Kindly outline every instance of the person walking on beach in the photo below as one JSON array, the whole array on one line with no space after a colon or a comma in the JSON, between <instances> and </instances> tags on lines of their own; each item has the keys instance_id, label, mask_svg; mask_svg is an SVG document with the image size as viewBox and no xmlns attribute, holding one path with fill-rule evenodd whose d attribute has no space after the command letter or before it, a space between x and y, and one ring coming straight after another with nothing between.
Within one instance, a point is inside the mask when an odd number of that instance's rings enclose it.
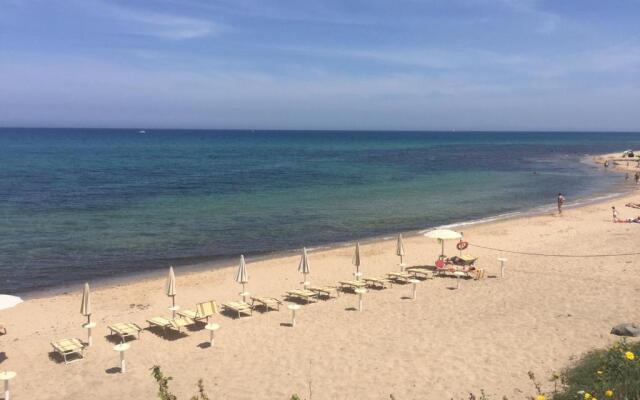
<instances>
[{"instance_id":1,"label":"person walking on beach","mask_svg":"<svg viewBox=\"0 0 640 400\"><path fill-rule=\"evenodd\" d=\"M637 184L638 186L640 179L640 172L637 172L636 170L634 177L636 186Z\"/></svg>"},{"instance_id":2,"label":"person walking on beach","mask_svg":"<svg viewBox=\"0 0 640 400\"><path fill-rule=\"evenodd\" d=\"M616 206L612 206L613 222L615 223L619 221L618 212L615 207Z\"/></svg>"},{"instance_id":3,"label":"person walking on beach","mask_svg":"<svg viewBox=\"0 0 640 400\"><path fill-rule=\"evenodd\" d=\"M561 215L562 215L562 207L565 201L565 199L562 193L558 193L557 202L558 214Z\"/></svg>"}]
</instances>

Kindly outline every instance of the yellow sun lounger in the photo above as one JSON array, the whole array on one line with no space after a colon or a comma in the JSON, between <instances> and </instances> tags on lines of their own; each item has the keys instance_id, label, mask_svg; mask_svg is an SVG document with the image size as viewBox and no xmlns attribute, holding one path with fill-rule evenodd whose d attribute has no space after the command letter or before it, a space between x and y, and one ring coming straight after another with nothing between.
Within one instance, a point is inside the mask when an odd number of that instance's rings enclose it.
<instances>
[{"instance_id":1,"label":"yellow sun lounger","mask_svg":"<svg viewBox=\"0 0 640 400\"><path fill-rule=\"evenodd\" d=\"M383 289L389 287L387 286L392 286L392 280L387 278L379 277L368 277L363 278L363 280L367 285L371 287Z\"/></svg>"},{"instance_id":2,"label":"yellow sun lounger","mask_svg":"<svg viewBox=\"0 0 640 400\"><path fill-rule=\"evenodd\" d=\"M405 269L406 272L413 275L413 277L418 278L416 277L421 277L425 279L432 279L434 274L432 270L422 267L414 266L416 267L410 267Z\"/></svg>"},{"instance_id":3,"label":"yellow sun lounger","mask_svg":"<svg viewBox=\"0 0 640 400\"><path fill-rule=\"evenodd\" d=\"M55 352L59 354L63 357L65 364L69 364L70 362L77 361L84 357L83 352L85 346L80 340L76 338L70 339L64 339L52 342L50 342ZM67 357L72 354L79 354L80 358L78 360L68 361Z\"/></svg>"},{"instance_id":4,"label":"yellow sun lounger","mask_svg":"<svg viewBox=\"0 0 640 400\"><path fill-rule=\"evenodd\" d=\"M402 272L398 273L393 272L391 273L387 273L388 278L397 282L403 282L405 283L414 276L410 273L406 273Z\"/></svg>"},{"instance_id":5,"label":"yellow sun lounger","mask_svg":"<svg viewBox=\"0 0 640 400\"><path fill-rule=\"evenodd\" d=\"M304 299L308 304L310 299L316 298L317 300L319 294L310 290L302 289L295 289L286 292L286 296L291 298L295 298Z\"/></svg>"},{"instance_id":6,"label":"yellow sun lounger","mask_svg":"<svg viewBox=\"0 0 640 400\"><path fill-rule=\"evenodd\" d=\"M255 303L258 303L265 308L266 312L270 309L274 309L278 311L279 311L279 308L282 303L281 301L275 298L271 297L255 297L251 296L252 302L252 308L256 307Z\"/></svg>"},{"instance_id":7,"label":"yellow sun lounger","mask_svg":"<svg viewBox=\"0 0 640 400\"><path fill-rule=\"evenodd\" d=\"M366 287L366 283L363 281L339 281L340 289L344 291L344 290L349 289L353 290Z\"/></svg>"},{"instance_id":8,"label":"yellow sun lounger","mask_svg":"<svg viewBox=\"0 0 640 400\"><path fill-rule=\"evenodd\" d=\"M252 315L253 307L249 304L242 301L237 302L229 302L221 304L226 311L231 311L237 313L239 319L241 316L241 314Z\"/></svg>"},{"instance_id":9,"label":"yellow sun lounger","mask_svg":"<svg viewBox=\"0 0 640 400\"><path fill-rule=\"evenodd\" d=\"M151 326L159 327L163 328L163 334L166 334L166 329L171 329L181 333L183 328L190 325L194 325L195 321L187 317L183 317L174 319L170 319L162 317L154 317L146 320L151 328Z\"/></svg>"},{"instance_id":10,"label":"yellow sun lounger","mask_svg":"<svg viewBox=\"0 0 640 400\"><path fill-rule=\"evenodd\" d=\"M118 335L121 339L124 344L126 337L131 336L138 336L138 340L140 338L140 334L142 330L137 324L131 323L118 323L107 326L112 335Z\"/></svg>"},{"instance_id":11,"label":"yellow sun lounger","mask_svg":"<svg viewBox=\"0 0 640 400\"><path fill-rule=\"evenodd\" d=\"M333 286L310 286L306 289L318 294L318 298L321 295L328 297L326 298L330 298L332 293L335 292L337 298L339 295L339 291L337 287Z\"/></svg>"},{"instance_id":12,"label":"yellow sun lounger","mask_svg":"<svg viewBox=\"0 0 640 400\"><path fill-rule=\"evenodd\" d=\"M216 301L209 301L196 304L196 310L182 310L177 312L180 316L189 318L198 321L205 320L207 324L210 316L211 317L218 314L218 309Z\"/></svg>"}]
</instances>

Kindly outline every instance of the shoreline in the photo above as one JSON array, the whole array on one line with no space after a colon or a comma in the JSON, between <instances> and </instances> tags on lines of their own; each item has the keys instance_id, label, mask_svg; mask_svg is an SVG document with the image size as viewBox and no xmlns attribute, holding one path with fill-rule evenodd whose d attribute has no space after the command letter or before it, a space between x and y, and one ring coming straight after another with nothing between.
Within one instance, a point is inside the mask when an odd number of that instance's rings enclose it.
<instances>
[{"instance_id":1,"label":"shoreline","mask_svg":"<svg viewBox=\"0 0 640 400\"><path fill-rule=\"evenodd\" d=\"M321 244L307 248L309 254L346 248L354 245L358 241L363 245L395 240L400 233L405 239L420 236L433 229L452 229L482 225L505 221L529 218L555 212L556 204L552 202L524 210L510 212L473 219L458 221L441 225L403 231L396 231L382 235L358 238L345 241ZM91 287L95 289L103 289L145 281L152 281L165 278L167 268L152 268L141 271L133 272L117 277L99 277L90 281ZM613 200L633 193L636 189L624 181L613 185L610 189L614 189L614 193L594 192L587 196L578 198L565 204L564 209L574 209ZM237 267L237 256L184 264L173 264L176 271L183 275L190 275L218 270L224 270ZM15 293L25 299L40 299L58 296L81 290L83 282L76 282L68 284ZM280 259L299 255L301 249L287 249L261 253L245 253L245 262L252 263ZM615 159L618 153L608 153L593 155L585 155L581 162L593 165L601 165L605 159ZM622 175L631 169L622 168L619 164L614 163L615 168L610 169L612 173L618 173Z\"/></svg>"},{"instance_id":2,"label":"shoreline","mask_svg":"<svg viewBox=\"0 0 640 400\"><path fill-rule=\"evenodd\" d=\"M101 398L152 398L158 390L149 376L149 367L160 364L164 373L173 377L172 390L179 398L192 396L198 378L202 378L211 398L246 399L286 399L294 393L307 394L309 382L313 380L314 399L379 398L422 398L428 400L465 397L482 389L492 398L520 398L533 391L526 371L532 371L543 380L544 390L551 390L545 380L591 349L611 345L617 338L608 334L614 324L640 319L636 303L640 282L636 267L640 259L634 251L639 224L616 224L611 221L610 203L640 202L640 192L634 190L616 198L602 198L568 208L562 217L543 209L537 215L517 216L464 226L465 239L473 244L464 254L479 257L476 265L487 273L484 280L438 277L417 283L417 298L411 298L411 285L397 283L384 290L371 289L364 296L364 311L357 311L358 297L350 293L300 306L295 329L283 293L301 286L302 275L297 271L299 253L250 261L247 266L250 277L247 288L253 295L283 298L281 311L254 310L253 315L240 318L227 314L213 316L219 326L214 347L203 345L209 336L202 324L189 328L179 335L145 328L140 338L129 340L126 375L113 372L118 360L112 346L120 341L109 334L106 326L116 323L134 323L146 328L147 319L157 316L169 317L172 300L164 294L164 275L92 288L93 321L97 323L92 344L81 361L67 366L52 356L49 341L67 338L86 340L85 319L79 312L81 289L53 296L30 299L12 309L1 311L0 320L9 333L0 337L0 368L19 372L13 385L16 398L68 399ZM176 304L191 310L197 302L216 300L219 304L238 298L241 286L234 281L235 267L188 272L176 270L177 289ZM338 281L352 279L352 245L311 252L310 280L315 285L335 285ZM399 270L394 237L388 235L380 240L361 243L362 271L368 278ZM405 237L406 265L430 265L440 252L440 244L417 233ZM525 253L575 254L571 257L555 258ZM498 257L507 257L505 277L501 277ZM446 242L445 254L458 254L453 242ZM616 257L583 257L595 254L608 254ZM524 254L508 254L511 249Z\"/></svg>"}]
</instances>

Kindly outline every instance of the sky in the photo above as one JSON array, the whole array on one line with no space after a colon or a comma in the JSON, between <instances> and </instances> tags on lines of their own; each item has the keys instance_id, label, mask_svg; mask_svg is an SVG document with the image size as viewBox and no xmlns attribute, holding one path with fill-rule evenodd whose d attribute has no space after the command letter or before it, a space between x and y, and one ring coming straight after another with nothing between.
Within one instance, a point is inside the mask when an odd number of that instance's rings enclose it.
<instances>
[{"instance_id":1,"label":"sky","mask_svg":"<svg viewBox=\"0 0 640 400\"><path fill-rule=\"evenodd\" d=\"M640 0L265 0L0 0L0 126L264 129L498 130L640 130Z\"/></svg>"}]
</instances>

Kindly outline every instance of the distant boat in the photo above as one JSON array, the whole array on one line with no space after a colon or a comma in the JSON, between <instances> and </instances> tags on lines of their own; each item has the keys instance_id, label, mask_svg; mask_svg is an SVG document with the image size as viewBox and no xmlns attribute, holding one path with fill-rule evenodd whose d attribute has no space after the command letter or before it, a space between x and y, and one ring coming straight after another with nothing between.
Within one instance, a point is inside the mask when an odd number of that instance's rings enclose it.
<instances>
[{"instance_id":1,"label":"distant boat","mask_svg":"<svg viewBox=\"0 0 640 400\"><path fill-rule=\"evenodd\" d=\"M146 133L146 130L140 130L139 133L144 134Z\"/></svg>"}]
</instances>

